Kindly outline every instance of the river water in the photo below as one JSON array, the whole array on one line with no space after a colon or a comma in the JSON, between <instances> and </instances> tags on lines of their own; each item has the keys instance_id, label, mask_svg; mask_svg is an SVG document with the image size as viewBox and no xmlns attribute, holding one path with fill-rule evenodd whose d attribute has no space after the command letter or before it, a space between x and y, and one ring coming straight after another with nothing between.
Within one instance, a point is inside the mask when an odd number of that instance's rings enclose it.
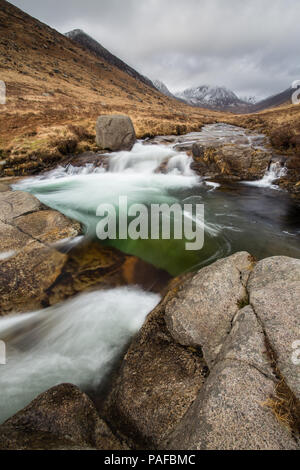
<instances>
[{"instance_id":1,"label":"river water","mask_svg":"<svg viewBox=\"0 0 300 470\"><path fill-rule=\"evenodd\" d=\"M246 250L260 259L274 255L284 255L300 258L300 215L299 204L288 194L278 189L275 183L281 169L271 167L262 180L251 184L231 183L222 186L200 178L190 169L191 159L183 149L199 138L199 134L190 134L179 139L167 138L148 143L138 142L131 152L121 152L110 155L108 167L99 168L89 165L79 168L69 166L65 168L60 167L50 173L26 179L14 186L15 190L29 191L45 204L82 223L87 237L94 238L99 217L95 215L99 204L112 203L117 207L120 196L126 196L129 203L143 203L148 206L153 203L199 203L205 206L205 240L203 250L185 251L186 240L115 240L107 242L127 253L136 255L174 275L190 270L194 270L239 250ZM7 341L7 365L0 368L0 423L31 401L38 394L59 383L71 382L86 390L97 389L132 337L140 328L146 316L161 299L157 294L142 291L137 287L88 293L59 305L37 312L0 319L0 338ZM224 125L213 125L204 127L200 137L205 140L239 142L247 145L264 146L264 137L246 134L243 130Z\"/></svg>"},{"instance_id":2,"label":"river water","mask_svg":"<svg viewBox=\"0 0 300 470\"><path fill-rule=\"evenodd\" d=\"M239 250L247 250L259 259L274 255L284 255L300 257L300 216L299 205L286 193L277 189L274 181L282 169L274 164L261 181L244 184L229 184L221 186L200 178L190 168L192 160L181 148L190 147L195 140L215 143L236 142L261 148L264 144L264 136L247 133L242 129L233 126L217 124L207 126L199 133L192 133L166 144L159 139L155 144L138 142L131 152L119 152L109 156L108 168L96 168L90 165L80 168L71 167L59 168L45 175L23 180L14 188L30 192L47 205L82 223L85 228L86 236L95 237L97 224L100 219L96 215L98 204L111 203L118 208L119 196L126 196L129 204L142 203L148 206L157 203L204 204L205 212L205 241L203 249L196 251L186 251L186 240L112 240L107 243L129 254L136 255L173 275L177 275L188 270L195 269Z\"/></svg>"}]
</instances>

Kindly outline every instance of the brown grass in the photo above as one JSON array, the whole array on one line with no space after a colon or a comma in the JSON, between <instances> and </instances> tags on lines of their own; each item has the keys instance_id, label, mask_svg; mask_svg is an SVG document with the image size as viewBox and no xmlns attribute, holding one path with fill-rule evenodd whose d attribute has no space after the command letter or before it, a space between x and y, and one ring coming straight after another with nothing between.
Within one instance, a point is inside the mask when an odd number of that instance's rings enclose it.
<instances>
[{"instance_id":1,"label":"brown grass","mask_svg":"<svg viewBox=\"0 0 300 470\"><path fill-rule=\"evenodd\" d=\"M85 150L95 150L95 123L99 115L115 113L129 115L133 120L138 138L163 134L180 134L200 129L203 124L214 122L220 119L221 114L190 107L163 95L157 91L82 49L67 38L1 0L0 5L0 79L6 81L7 91L7 105L0 105L0 156L7 161L7 165L1 165L3 175L9 175L14 168L18 174L27 173L48 164L50 158L59 160L67 152L81 152Z\"/></svg>"},{"instance_id":2,"label":"brown grass","mask_svg":"<svg viewBox=\"0 0 300 470\"><path fill-rule=\"evenodd\" d=\"M7 105L0 105L0 157L7 162L0 165L0 176L8 176L12 174L25 174L45 168L52 161L59 161L66 152L82 152L86 150L97 150L95 143L95 125L97 117L104 114L126 114L132 118L138 138L148 137L165 134L180 134L200 130L203 125L216 122L226 122L250 128L271 135L275 146L282 146L282 138L276 139L276 133L283 125L289 125L293 129L300 125L300 106L288 106L254 115L237 116L230 113L222 113L188 106L178 101L165 96L148 86L82 49L76 44L54 30L27 15L5 1L0 0L0 79L5 81L7 86Z\"/></svg>"},{"instance_id":3,"label":"brown grass","mask_svg":"<svg viewBox=\"0 0 300 470\"><path fill-rule=\"evenodd\" d=\"M286 427L296 435L300 435L300 405L299 401L288 386L277 365L277 356L271 345L271 344L265 333L265 340L266 352L269 358L271 367L272 367L274 374L278 381L276 386L274 395L261 405L270 408L277 420L280 424Z\"/></svg>"},{"instance_id":4,"label":"brown grass","mask_svg":"<svg viewBox=\"0 0 300 470\"><path fill-rule=\"evenodd\" d=\"M235 122L239 125L264 133L270 137L271 143L275 150L292 154L300 151L300 142L299 138L300 134L300 105L287 104L282 106L263 111L257 114L240 116L235 119Z\"/></svg>"},{"instance_id":5,"label":"brown grass","mask_svg":"<svg viewBox=\"0 0 300 470\"><path fill-rule=\"evenodd\" d=\"M293 431L294 433L299 434L300 432L300 410L299 401L295 397L287 385L284 379L281 379L277 385L275 391L275 395L269 398L263 405L271 409L279 423L284 426Z\"/></svg>"}]
</instances>

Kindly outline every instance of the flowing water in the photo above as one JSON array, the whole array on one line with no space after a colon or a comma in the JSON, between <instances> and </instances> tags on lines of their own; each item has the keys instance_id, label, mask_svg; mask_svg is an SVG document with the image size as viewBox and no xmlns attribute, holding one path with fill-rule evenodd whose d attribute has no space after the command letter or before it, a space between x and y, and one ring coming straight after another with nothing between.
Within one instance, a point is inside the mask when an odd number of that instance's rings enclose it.
<instances>
[{"instance_id":1,"label":"flowing water","mask_svg":"<svg viewBox=\"0 0 300 470\"><path fill-rule=\"evenodd\" d=\"M264 176L261 180L248 182L243 183L252 186L266 188L278 189L276 185L272 183L276 182L280 178L285 176L287 172L286 168L282 166L280 162L273 162L275 163L271 163L270 167L266 172Z\"/></svg>"},{"instance_id":2,"label":"flowing water","mask_svg":"<svg viewBox=\"0 0 300 470\"><path fill-rule=\"evenodd\" d=\"M120 196L126 196L129 203L143 203L148 206L153 203L200 203L205 205L205 242L202 251L185 251L185 240L113 240L108 243L128 253L136 255L174 275L203 266L239 250L247 250L259 259L274 255L285 255L300 258L300 215L299 204L286 193L278 189L275 184L282 168L275 165L270 168L262 180L251 184L231 184L221 185L200 178L190 169L191 159L185 152L195 140L229 142L260 147L266 144L264 137L247 134L241 129L219 124L205 127L201 133L193 133L179 138L167 137L144 143L138 142L131 152L121 152L109 155L108 168L97 168L90 164L80 168L69 166L65 168L61 167L47 174L25 179L13 187L17 190L29 191L45 204L82 223L87 237L94 238L99 218L96 214L99 204L108 203L118 206ZM97 388L122 352L131 337L141 326L147 314L159 301L159 296L139 290L124 288L85 294L65 303L39 312L0 319L0 338L7 341L8 363L0 368L0 422L28 403L38 394L59 383L70 381L85 390Z\"/></svg>"},{"instance_id":3,"label":"flowing water","mask_svg":"<svg viewBox=\"0 0 300 470\"><path fill-rule=\"evenodd\" d=\"M0 423L21 409L40 393L58 384L71 382L84 390L97 389L131 338L141 327L147 314L156 306L160 299L160 295L144 292L137 288L118 288L110 290L88 293L59 305L26 315L11 316L0 320L0 336L7 343L7 366L0 366Z\"/></svg>"},{"instance_id":4,"label":"flowing water","mask_svg":"<svg viewBox=\"0 0 300 470\"><path fill-rule=\"evenodd\" d=\"M105 242L127 253L136 255L173 275L197 268L241 249L249 251L259 258L275 255L287 255L300 257L299 235L300 231L299 207L289 195L279 190L274 184L284 170L274 162L261 181L223 186L202 179L193 172L190 167L192 160L182 148L190 147L196 141L209 142L215 145L229 143L262 148L266 143L264 136L251 134L237 127L222 124L208 125L199 133L192 133L178 138L170 137L157 138L151 143L137 143L131 152L118 152L109 156L108 168L95 168L92 164L81 168L71 167L59 168L45 175L23 180L14 188L31 192L45 204L81 222L85 228L86 236L95 238L97 222L101 219L95 215L99 204L109 203L118 206L120 196L127 196L128 204L141 203L146 205L168 203L197 203L205 205L205 241L203 249L198 251L186 251L186 240L124 240L118 239Z\"/></svg>"}]
</instances>

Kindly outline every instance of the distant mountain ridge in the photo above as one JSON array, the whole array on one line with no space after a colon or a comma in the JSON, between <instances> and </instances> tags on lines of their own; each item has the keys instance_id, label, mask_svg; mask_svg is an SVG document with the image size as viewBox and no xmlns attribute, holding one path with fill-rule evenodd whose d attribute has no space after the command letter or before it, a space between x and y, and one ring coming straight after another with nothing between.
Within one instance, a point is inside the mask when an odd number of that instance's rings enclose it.
<instances>
[{"instance_id":1,"label":"distant mountain ridge","mask_svg":"<svg viewBox=\"0 0 300 470\"><path fill-rule=\"evenodd\" d=\"M163 82L159 80L152 81L140 73L110 52L94 39L80 29L76 29L65 34L65 36L75 42L82 48L93 54L98 58L102 59L143 83L157 90L168 97L174 98L193 106L219 111L230 112L239 114L248 113L254 113L262 110L287 104L291 100L292 92L292 87L279 93L257 102L253 99L239 98L234 92L227 88L222 86L213 86L205 85L189 88L181 92L173 94Z\"/></svg>"},{"instance_id":2,"label":"distant mountain ridge","mask_svg":"<svg viewBox=\"0 0 300 470\"><path fill-rule=\"evenodd\" d=\"M110 52L94 39L87 34L81 29L76 29L66 33L65 32L65 36L72 40L82 47L90 52L96 56L105 60L110 64L116 67L122 71L128 74L134 78L151 87L155 88L151 80L141 74L117 57Z\"/></svg>"},{"instance_id":3,"label":"distant mountain ridge","mask_svg":"<svg viewBox=\"0 0 300 470\"><path fill-rule=\"evenodd\" d=\"M207 85L187 89L182 92L174 94L179 99L184 100L187 104L219 111L227 111L237 113L253 113L291 103L291 98L294 90L290 87L282 92L272 95L260 101L255 101L255 97L245 98L240 98L232 91L225 87L214 87Z\"/></svg>"},{"instance_id":4,"label":"distant mountain ridge","mask_svg":"<svg viewBox=\"0 0 300 470\"><path fill-rule=\"evenodd\" d=\"M157 90L164 94L165 95L174 98L176 98L175 95L172 94L166 85L162 81L158 80L153 80L153 84Z\"/></svg>"},{"instance_id":5,"label":"distant mountain ridge","mask_svg":"<svg viewBox=\"0 0 300 470\"><path fill-rule=\"evenodd\" d=\"M234 111L241 110L249 106L249 103L240 99L237 95L226 87L204 85L202 86L189 88L180 93L176 93L176 97L180 99L185 100L188 104L200 107L206 107L212 109L227 111Z\"/></svg>"},{"instance_id":6,"label":"distant mountain ridge","mask_svg":"<svg viewBox=\"0 0 300 470\"><path fill-rule=\"evenodd\" d=\"M283 105L284 104L291 104L291 100L292 96L294 90L290 87L282 92L272 95L271 96L256 103L252 106L251 112L257 112L266 109Z\"/></svg>"}]
</instances>

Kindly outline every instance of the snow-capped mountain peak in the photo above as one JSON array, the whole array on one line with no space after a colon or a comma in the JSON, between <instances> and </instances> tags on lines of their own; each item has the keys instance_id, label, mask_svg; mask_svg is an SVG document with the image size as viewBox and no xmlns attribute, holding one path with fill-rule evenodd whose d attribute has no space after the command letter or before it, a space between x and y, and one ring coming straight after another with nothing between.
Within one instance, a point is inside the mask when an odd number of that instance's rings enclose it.
<instances>
[{"instance_id":1,"label":"snow-capped mountain peak","mask_svg":"<svg viewBox=\"0 0 300 470\"><path fill-rule=\"evenodd\" d=\"M246 103L238 97L234 92L225 87L202 85L204 86L195 87L187 89L180 93L175 94L177 97L186 101L190 104L198 106L202 106L214 108L225 109L238 106Z\"/></svg>"}]
</instances>

